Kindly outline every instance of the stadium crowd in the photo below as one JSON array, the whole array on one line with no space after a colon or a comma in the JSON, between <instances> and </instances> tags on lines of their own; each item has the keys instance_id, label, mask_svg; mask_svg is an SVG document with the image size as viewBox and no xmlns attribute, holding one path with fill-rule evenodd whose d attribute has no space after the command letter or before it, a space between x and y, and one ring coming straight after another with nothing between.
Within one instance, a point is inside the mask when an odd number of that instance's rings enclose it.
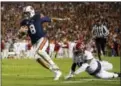
<instances>
[{"instance_id":1,"label":"stadium crowd","mask_svg":"<svg viewBox=\"0 0 121 86\"><path fill-rule=\"evenodd\" d=\"M4 3L4 1L1 5L1 16L2 14L1 20L2 38L1 48L4 49L5 47L5 43L7 42L12 45L17 40L17 32L20 26L20 21L22 17L22 11L24 6L29 5L33 6L38 13L40 12L52 18L58 18L67 19L69 20L61 21L53 21L50 25L50 26L47 30L47 34L50 41L55 41L60 42L63 41L64 43L66 38L66 41L73 41L78 40L83 38L85 41L91 39L92 39L91 33L92 27L98 20L102 20L100 21L107 26L110 32L109 37L108 35L107 51L111 52L107 55L114 56L119 56L120 48L121 47L120 43L121 43L120 39L121 29L120 31L121 22L120 17L121 19L120 11L121 7L121 3L117 2L113 3L107 3L99 2L101 3L91 2L72 2L74 3L68 2L28 2L26 3L22 2ZM24 39L28 42L29 38L27 36L27 39Z\"/></svg>"}]
</instances>

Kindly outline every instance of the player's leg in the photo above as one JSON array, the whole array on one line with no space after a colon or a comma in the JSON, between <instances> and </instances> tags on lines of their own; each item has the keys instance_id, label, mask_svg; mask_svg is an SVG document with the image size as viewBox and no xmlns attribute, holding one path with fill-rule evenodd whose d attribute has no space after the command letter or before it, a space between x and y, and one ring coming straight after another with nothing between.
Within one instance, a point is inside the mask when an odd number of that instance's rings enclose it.
<instances>
[{"instance_id":1,"label":"player's leg","mask_svg":"<svg viewBox=\"0 0 121 86\"><path fill-rule=\"evenodd\" d=\"M54 58L57 58L58 54L58 51L55 51Z\"/></svg>"},{"instance_id":2,"label":"player's leg","mask_svg":"<svg viewBox=\"0 0 121 86\"><path fill-rule=\"evenodd\" d=\"M96 45L98 56L99 60L103 60L101 58L101 52L100 43L100 39L98 37L96 40Z\"/></svg>"},{"instance_id":3,"label":"player's leg","mask_svg":"<svg viewBox=\"0 0 121 86\"><path fill-rule=\"evenodd\" d=\"M41 57L37 54L36 55L36 59L37 57L36 61L45 68L48 69L50 69L49 63L48 63Z\"/></svg>"},{"instance_id":4,"label":"player's leg","mask_svg":"<svg viewBox=\"0 0 121 86\"><path fill-rule=\"evenodd\" d=\"M54 48L54 44L50 44L49 49L49 54L51 58L53 58Z\"/></svg>"},{"instance_id":5,"label":"player's leg","mask_svg":"<svg viewBox=\"0 0 121 86\"><path fill-rule=\"evenodd\" d=\"M44 62L42 61L40 61L44 63L42 64L49 65L45 67L49 67L49 69L53 71L55 74L55 80L58 80L61 75L61 73L58 66L55 64L47 53L46 50L48 46L48 40L46 38L42 38L42 42L41 40L40 45L38 49L37 50L37 54L41 56L39 57L41 57L43 58L38 60L44 60Z\"/></svg>"},{"instance_id":6,"label":"player's leg","mask_svg":"<svg viewBox=\"0 0 121 86\"><path fill-rule=\"evenodd\" d=\"M96 76L100 78L105 79L114 78L121 77L120 75L121 75L120 73L116 73L110 72L103 70L101 70L100 73L99 72Z\"/></svg>"},{"instance_id":7,"label":"player's leg","mask_svg":"<svg viewBox=\"0 0 121 86\"><path fill-rule=\"evenodd\" d=\"M65 79L69 79L73 77L74 75L74 73L76 69L77 64L73 62L71 66L71 69L69 73L65 78Z\"/></svg>"},{"instance_id":8,"label":"player's leg","mask_svg":"<svg viewBox=\"0 0 121 86\"><path fill-rule=\"evenodd\" d=\"M78 55L74 54L73 58L73 62L71 66L71 69L69 73L65 78L65 79L69 79L73 77L74 75L74 73L76 69L77 63L80 63L80 60Z\"/></svg>"},{"instance_id":9,"label":"player's leg","mask_svg":"<svg viewBox=\"0 0 121 86\"><path fill-rule=\"evenodd\" d=\"M49 69L55 73L55 77L54 80L58 80L61 75L61 73L58 66L52 60L50 57L46 52L39 50L38 53L42 57L40 60L44 60L45 62L43 62L45 65L48 65L46 67L49 67ZM42 62L42 61L41 62ZM45 63L46 63L46 64Z\"/></svg>"},{"instance_id":10,"label":"player's leg","mask_svg":"<svg viewBox=\"0 0 121 86\"><path fill-rule=\"evenodd\" d=\"M105 71L110 70L112 70L113 69L113 65L107 61L100 61L102 67Z\"/></svg>"},{"instance_id":11,"label":"player's leg","mask_svg":"<svg viewBox=\"0 0 121 86\"><path fill-rule=\"evenodd\" d=\"M67 75L65 79L69 79L73 77L73 76L85 71L88 66L88 65L89 64L80 62L78 63L73 63L71 67L70 73ZM76 70L76 66L80 67Z\"/></svg>"},{"instance_id":12,"label":"player's leg","mask_svg":"<svg viewBox=\"0 0 121 86\"><path fill-rule=\"evenodd\" d=\"M8 57L8 53L7 49L4 49L3 52L3 58L7 58Z\"/></svg>"},{"instance_id":13,"label":"player's leg","mask_svg":"<svg viewBox=\"0 0 121 86\"><path fill-rule=\"evenodd\" d=\"M38 55L40 55L43 59L44 60L49 64L50 64L53 70L59 70L58 66L55 64L47 53L45 49L45 48L48 43L45 43L45 47L42 48L44 49L39 48L38 52L37 50Z\"/></svg>"},{"instance_id":14,"label":"player's leg","mask_svg":"<svg viewBox=\"0 0 121 86\"><path fill-rule=\"evenodd\" d=\"M52 70L59 70L58 66L55 64L47 53L39 50L38 53L39 56L40 54L40 57L50 65Z\"/></svg>"},{"instance_id":15,"label":"player's leg","mask_svg":"<svg viewBox=\"0 0 121 86\"><path fill-rule=\"evenodd\" d=\"M67 48L63 48L64 52L64 57L68 58L69 57L68 53L68 49Z\"/></svg>"},{"instance_id":16,"label":"player's leg","mask_svg":"<svg viewBox=\"0 0 121 86\"><path fill-rule=\"evenodd\" d=\"M103 40L99 42L101 42L101 49L103 53L104 56L105 54L105 52L106 40L105 38L100 39Z\"/></svg>"},{"instance_id":17,"label":"player's leg","mask_svg":"<svg viewBox=\"0 0 121 86\"><path fill-rule=\"evenodd\" d=\"M3 48L2 53L2 59L6 58L5 57L5 53Z\"/></svg>"},{"instance_id":18,"label":"player's leg","mask_svg":"<svg viewBox=\"0 0 121 86\"><path fill-rule=\"evenodd\" d=\"M42 43L43 42L43 38L41 39L40 39L38 43L32 46L31 51L32 52L30 52L32 57L34 57L38 63L44 67L44 68L49 69L50 69L49 65L50 64L46 62L42 57L42 55L41 57L39 53L38 55L38 49ZM44 46L44 45L43 44L43 46ZM33 55L34 55L35 56L33 56Z\"/></svg>"}]
</instances>

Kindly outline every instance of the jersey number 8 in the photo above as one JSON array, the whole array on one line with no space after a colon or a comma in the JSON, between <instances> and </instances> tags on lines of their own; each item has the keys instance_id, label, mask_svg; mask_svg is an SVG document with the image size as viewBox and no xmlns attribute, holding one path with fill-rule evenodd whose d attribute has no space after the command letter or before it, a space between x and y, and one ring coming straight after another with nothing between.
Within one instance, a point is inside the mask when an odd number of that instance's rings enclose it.
<instances>
[{"instance_id":1,"label":"jersey number 8","mask_svg":"<svg viewBox=\"0 0 121 86\"><path fill-rule=\"evenodd\" d=\"M37 33L36 32L35 26L32 24L28 27L30 28L30 32L33 34Z\"/></svg>"}]
</instances>

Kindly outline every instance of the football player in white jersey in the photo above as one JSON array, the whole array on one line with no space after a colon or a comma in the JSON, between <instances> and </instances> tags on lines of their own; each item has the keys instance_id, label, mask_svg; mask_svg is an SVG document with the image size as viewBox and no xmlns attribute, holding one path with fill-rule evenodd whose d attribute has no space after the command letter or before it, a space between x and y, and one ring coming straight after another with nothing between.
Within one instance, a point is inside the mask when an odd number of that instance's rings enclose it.
<instances>
[{"instance_id":1,"label":"football player in white jersey","mask_svg":"<svg viewBox=\"0 0 121 86\"><path fill-rule=\"evenodd\" d=\"M71 67L71 71L68 75L67 77L66 75L66 79L72 78L73 76L85 71L91 75L96 77L99 78L106 79L110 78L114 78L121 77L121 73L108 72L107 70L111 70L113 68L112 64L106 61L100 61L94 58L93 54L91 52L84 49L84 45L83 47L81 43L80 45L77 49L76 47L77 51L81 54L79 54L75 57L73 58L77 59L75 58L79 59L77 61L79 61L81 64L80 68L75 71L74 69L74 72L72 68ZM75 61L77 60L73 60ZM75 62L77 63L79 62Z\"/></svg>"}]
</instances>

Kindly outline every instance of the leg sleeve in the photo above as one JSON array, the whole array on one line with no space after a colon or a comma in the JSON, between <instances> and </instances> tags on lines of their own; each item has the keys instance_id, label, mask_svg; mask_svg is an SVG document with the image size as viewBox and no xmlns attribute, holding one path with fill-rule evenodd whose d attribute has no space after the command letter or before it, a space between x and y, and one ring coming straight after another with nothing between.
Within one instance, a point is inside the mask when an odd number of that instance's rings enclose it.
<instances>
[{"instance_id":1,"label":"leg sleeve","mask_svg":"<svg viewBox=\"0 0 121 86\"><path fill-rule=\"evenodd\" d=\"M101 60L101 52L100 43L100 39L97 38L95 41L96 41L96 45L98 56L99 60Z\"/></svg>"},{"instance_id":2,"label":"leg sleeve","mask_svg":"<svg viewBox=\"0 0 121 86\"><path fill-rule=\"evenodd\" d=\"M73 63L71 67L71 71L74 72L75 72L76 66L78 64L74 63Z\"/></svg>"}]
</instances>

